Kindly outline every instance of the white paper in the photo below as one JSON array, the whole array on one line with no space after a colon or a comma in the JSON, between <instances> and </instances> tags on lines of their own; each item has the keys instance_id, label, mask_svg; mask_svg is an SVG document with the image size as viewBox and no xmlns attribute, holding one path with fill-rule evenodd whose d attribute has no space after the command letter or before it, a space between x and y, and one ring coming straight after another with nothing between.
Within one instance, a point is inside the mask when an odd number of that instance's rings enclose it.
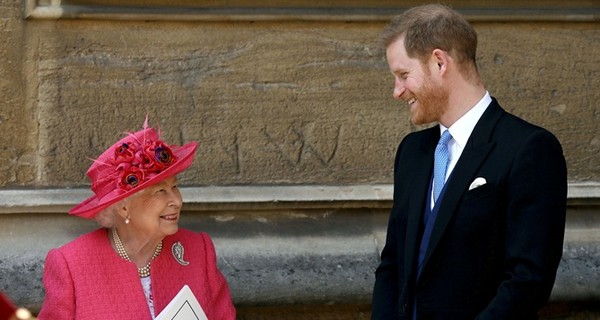
<instances>
[{"instance_id":1,"label":"white paper","mask_svg":"<svg viewBox=\"0 0 600 320\"><path fill-rule=\"evenodd\" d=\"M156 320L208 320L208 319L198 301L188 286L185 284L179 292L155 319Z\"/></svg>"}]
</instances>

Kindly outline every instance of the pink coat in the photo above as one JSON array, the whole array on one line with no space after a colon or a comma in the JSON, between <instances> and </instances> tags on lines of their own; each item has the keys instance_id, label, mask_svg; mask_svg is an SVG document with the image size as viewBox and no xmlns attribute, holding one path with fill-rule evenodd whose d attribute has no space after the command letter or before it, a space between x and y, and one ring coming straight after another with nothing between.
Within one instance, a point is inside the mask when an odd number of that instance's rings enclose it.
<instances>
[{"instance_id":1,"label":"pink coat","mask_svg":"<svg viewBox=\"0 0 600 320\"><path fill-rule=\"evenodd\" d=\"M43 320L67 320L72 319L83 320L130 319L149 320L151 316L135 264L122 259L111 247L106 229L100 229L84 235L57 249L52 249L48 254L45 262L43 279L46 295L38 319ZM235 319L236 314L225 278L217 268L214 245L207 234L194 232L180 228L176 234L166 237L163 241L163 249L160 255L151 262L152 295L156 314L160 313L185 284L191 288L209 319ZM183 245L185 252L183 258L190 263L186 267L178 263L171 251L172 246L177 240Z\"/></svg>"}]
</instances>

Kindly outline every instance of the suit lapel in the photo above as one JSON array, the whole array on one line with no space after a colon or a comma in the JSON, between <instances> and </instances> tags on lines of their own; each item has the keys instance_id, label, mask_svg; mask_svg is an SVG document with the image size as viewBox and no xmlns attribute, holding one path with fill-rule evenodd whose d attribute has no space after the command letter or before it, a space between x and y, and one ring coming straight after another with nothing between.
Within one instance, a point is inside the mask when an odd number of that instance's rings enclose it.
<instances>
[{"instance_id":1,"label":"suit lapel","mask_svg":"<svg viewBox=\"0 0 600 320\"><path fill-rule=\"evenodd\" d=\"M409 206L406 210L408 215L406 235L406 246L404 262L405 262L405 276L407 280L414 271L419 248L421 234L420 229L422 224L424 211L426 202L426 198L422 195L428 195L433 165L433 161L435 148L439 139L439 128L436 126L427 130L427 134L422 138L421 147L413 157L417 162L412 166L414 175L410 177L402 177L410 187L411 191L409 201Z\"/></svg>"},{"instance_id":2,"label":"suit lapel","mask_svg":"<svg viewBox=\"0 0 600 320\"><path fill-rule=\"evenodd\" d=\"M432 254L439 242L448 224L457 208L464 193L468 191L469 184L471 183L483 162L489 153L494 148L495 142L491 138L495 125L500 117L504 112L494 98L492 102L482 116L475 127L451 175L450 179L446 182L445 192L440 204L439 210L431 236L423 264L426 265Z\"/></svg>"}]
</instances>

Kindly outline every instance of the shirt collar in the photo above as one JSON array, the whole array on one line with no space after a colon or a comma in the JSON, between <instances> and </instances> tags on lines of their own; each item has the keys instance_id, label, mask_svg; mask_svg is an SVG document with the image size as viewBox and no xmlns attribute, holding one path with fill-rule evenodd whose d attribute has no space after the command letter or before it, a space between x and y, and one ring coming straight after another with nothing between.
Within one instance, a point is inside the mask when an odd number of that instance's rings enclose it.
<instances>
[{"instance_id":1,"label":"shirt collar","mask_svg":"<svg viewBox=\"0 0 600 320\"><path fill-rule=\"evenodd\" d=\"M492 101L491 96L487 90L484 95L480 101L465 114L460 118L449 128L447 128L441 124L439 124L440 128L440 133L447 129L448 129L454 141L458 144L463 148L466 144L476 124Z\"/></svg>"}]
</instances>

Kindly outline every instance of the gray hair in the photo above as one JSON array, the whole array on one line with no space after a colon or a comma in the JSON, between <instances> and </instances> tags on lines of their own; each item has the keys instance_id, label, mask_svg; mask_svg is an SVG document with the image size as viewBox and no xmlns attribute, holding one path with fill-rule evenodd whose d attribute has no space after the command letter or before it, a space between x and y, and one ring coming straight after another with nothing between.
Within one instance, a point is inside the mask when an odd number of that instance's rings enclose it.
<instances>
[{"instance_id":1,"label":"gray hair","mask_svg":"<svg viewBox=\"0 0 600 320\"><path fill-rule=\"evenodd\" d=\"M148 188L144 188L113 204L102 210L96 215L94 219L103 227L107 228L111 228L115 227L119 218L118 212L122 207L126 205L128 201L144 193Z\"/></svg>"},{"instance_id":2,"label":"gray hair","mask_svg":"<svg viewBox=\"0 0 600 320\"><path fill-rule=\"evenodd\" d=\"M103 227L108 228L112 228L116 226L116 223L119 216L118 213L119 209L125 206L124 199L113 204L102 210L95 216L95 220Z\"/></svg>"}]
</instances>

